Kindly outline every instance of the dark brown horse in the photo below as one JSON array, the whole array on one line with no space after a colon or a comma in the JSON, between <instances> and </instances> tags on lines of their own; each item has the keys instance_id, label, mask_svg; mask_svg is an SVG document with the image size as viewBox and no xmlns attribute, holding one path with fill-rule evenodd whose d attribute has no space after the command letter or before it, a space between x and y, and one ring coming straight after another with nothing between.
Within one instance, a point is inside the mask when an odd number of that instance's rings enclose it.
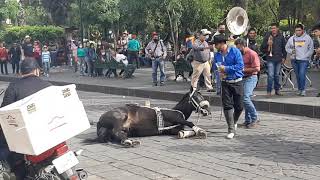
<instances>
[{"instance_id":1,"label":"dark brown horse","mask_svg":"<svg viewBox=\"0 0 320 180\"><path fill-rule=\"evenodd\" d=\"M193 129L193 134L202 137L206 137L206 132L187 120L193 112L200 113L204 116L210 115L209 106L209 102L205 100L199 92L193 91L185 94L180 102L172 109L151 108L140 106L133 104L127 104L123 107L119 107L105 113L101 116L97 125L97 133L99 142L113 142L120 143L125 146L131 147L141 143L137 141L129 140L128 137L138 137L160 135L176 135L179 133L182 139L184 126L187 126Z\"/></svg>"}]
</instances>

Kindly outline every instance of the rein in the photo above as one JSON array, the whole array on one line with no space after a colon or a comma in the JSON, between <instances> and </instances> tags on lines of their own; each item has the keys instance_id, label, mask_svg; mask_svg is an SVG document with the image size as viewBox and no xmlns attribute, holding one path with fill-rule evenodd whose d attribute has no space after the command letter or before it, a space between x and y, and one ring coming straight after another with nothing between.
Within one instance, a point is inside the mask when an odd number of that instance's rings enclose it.
<instances>
[{"instance_id":1,"label":"rein","mask_svg":"<svg viewBox=\"0 0 320 180\"><path fill-rule=\"evenodd\" d=\"M194 99L193 96L196 91L195 88L190 95L189 98L189 103L191 103L194 107L195 108L198 115L198 117L195 125L199 125L198 124L200 121L200 112L199 112L201 109L200 103L199 105Z\"/></svg>"}]
</instances>

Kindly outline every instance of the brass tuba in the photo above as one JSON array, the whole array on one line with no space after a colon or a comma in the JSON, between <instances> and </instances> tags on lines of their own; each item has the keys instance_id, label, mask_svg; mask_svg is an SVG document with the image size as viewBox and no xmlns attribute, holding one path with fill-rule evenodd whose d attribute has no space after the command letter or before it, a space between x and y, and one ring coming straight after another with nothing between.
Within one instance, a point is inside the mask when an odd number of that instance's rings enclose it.
<instances>
[{"instance_id":1,"label":"brass tuba","mask_svg":"<svg viewBox=\"0 0 320 180\"><path fill-rule=\"evenodd\" d=\"M248 26L249 21L247 13L243 8L239 7L233 7L229 12L226 19L226 23L229 30L232 34L236 35L240 35L246 31Z\"/></svg>"}]
</instances>

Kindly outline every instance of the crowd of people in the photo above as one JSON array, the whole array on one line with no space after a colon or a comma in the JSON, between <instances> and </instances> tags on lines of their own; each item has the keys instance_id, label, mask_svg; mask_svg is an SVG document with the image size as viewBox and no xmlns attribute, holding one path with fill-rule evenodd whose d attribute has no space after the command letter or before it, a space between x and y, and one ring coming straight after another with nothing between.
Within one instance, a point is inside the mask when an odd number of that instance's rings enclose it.
<instances>
[{"instance_id":1,"label":"crowd of people","mask_svg":"<svg viewBox=\"0 0 320 180\"><path fill-rule=\"evenodd\" d=\"M57 57L59 45L51 42L47 45L41 45L40 41L36 40L32 43L32 39L30 36L26 36L22 42L23 43L17 42L12 43L11 47L6 47L4 42L0 42L0 58L1 70L1 74L5 75L9 75L8 68L8 64L12 64L12 73L18 75L20 74L20 65L22 60L26 58L33 58L39 65L43 70L43 75L49 76L50 67L57 66Z\"/></svg>"},{"instance_id":2,"label":"crowd of people","mask_svg":"<svg viewBox=\"0 0 320 180\"><path fill-rule=\"evenodd\" d=\"M182 45L178 55L173 61L183 61L191 66L193 71L189 73L191 85L191 90L197 90L202 86L210 93L215 92L222 97L224 112L229 128L228 138L233 138L238 121L243 109L245 110L245 121L241 126L248 128L256 128L259 120L255 107L251 100L262 70L267 71L267 96L271 98L273 90L275 96L282 96L280 81L281 69L286 60L290 62L295 73L298 87L297 96L306 96L306 80L307 70L311 60L320 58L320 24L315 25L312 29L313 36L308 35L303 24L296 24L294 35L288 38L281 34L278 23L271 23L270 32L266 33L261 44L256 43L257 31L254 27L249 29L247 35L243 37L239 36L227 35L225 25L221 23L214 34L204 28L196 33L187 32L185 41ZM118 76L116 69L108 69L104 72L102 68L96 66L97 62L102 63L111 59L126 66L130 64L138 68L143 65L149 65L152 69L151 79L153 86L164 86L166 81L165 61L173 58L170 43L162 40L157 32L152 32L150 42L144 44L139 41L136 34L130 34L125 30L114 45L104 42L99 44L88 41L84 42L69 41L65 53L65 64L74 67L74 71L82 76L105 76L109 78L112 74L116 77L123 75L123 69ZM32 42L30 36L26 36L22 44L14 43L9 50L5 48L3 43L0 43L0 62L2 74L8 74L7 63L11 62L13 73L19 74L19 66L21 59L32 56L42 69L44 76L49 76L50 68L58 63L58 46L52 43L42 46L39 41ZM160 71L160 78L157 77ZM182 76L185 74L180 72Z\"/></svg>"}]
</instances>

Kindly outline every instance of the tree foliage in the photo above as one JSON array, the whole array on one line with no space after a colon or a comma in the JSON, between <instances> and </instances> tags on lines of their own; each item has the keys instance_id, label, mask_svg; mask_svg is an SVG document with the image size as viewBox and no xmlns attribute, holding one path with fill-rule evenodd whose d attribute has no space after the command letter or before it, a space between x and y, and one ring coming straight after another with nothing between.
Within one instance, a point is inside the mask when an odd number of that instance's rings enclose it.
<instances>
[{"instance_id":1,"label":"tree foliage","mask_svg":"<svg viewBox=\"0 0 320 180\"><path fill-rule=\"evenodd\" d=\"M82 17L85 31L88 36L92 30L98 30L107 32L111 30L118 33L124 30L135 33L147 34L153 31L157 31L162 32L163 36L169 36L173 39L172 31L175 37L177 33L184 33L187 28L195 31L202 28L215 29L218 23L224 22L227 14L230 9L235 6L240 6L246 9L248 13L250 21L250 25L257 28L260 34L264 33L271 22L280 22L284 25L286 29L291 29L296 23L300 22L310 26L320 19L320 0L20 0L25 10L26 23L30 25L46 25L73 26L80 27L80 14ZM16 0L0 0L0 21L10 17L15 23L16 15L19 10ZM82 2L82 9L79 8L79 2Z\"/></svg>"},{"instance_id":2,"label":"tree foliage","mask_svg":"<svg viewBox=\"0 0 320 180\"><path fill-rule=\"evenodd\" d=\"M26 35L28 35L32 37L32 38L36 40L40 40L42 42L46 42L51 40L55 40L58 38L63 37L64 33L64 29L59 27L51 26L12 26L14 27L9 27L5 28L5 30L0 33L0 39L10 44L11 43L19 40L23 40Z\"/></svg>"}]
</instances>

